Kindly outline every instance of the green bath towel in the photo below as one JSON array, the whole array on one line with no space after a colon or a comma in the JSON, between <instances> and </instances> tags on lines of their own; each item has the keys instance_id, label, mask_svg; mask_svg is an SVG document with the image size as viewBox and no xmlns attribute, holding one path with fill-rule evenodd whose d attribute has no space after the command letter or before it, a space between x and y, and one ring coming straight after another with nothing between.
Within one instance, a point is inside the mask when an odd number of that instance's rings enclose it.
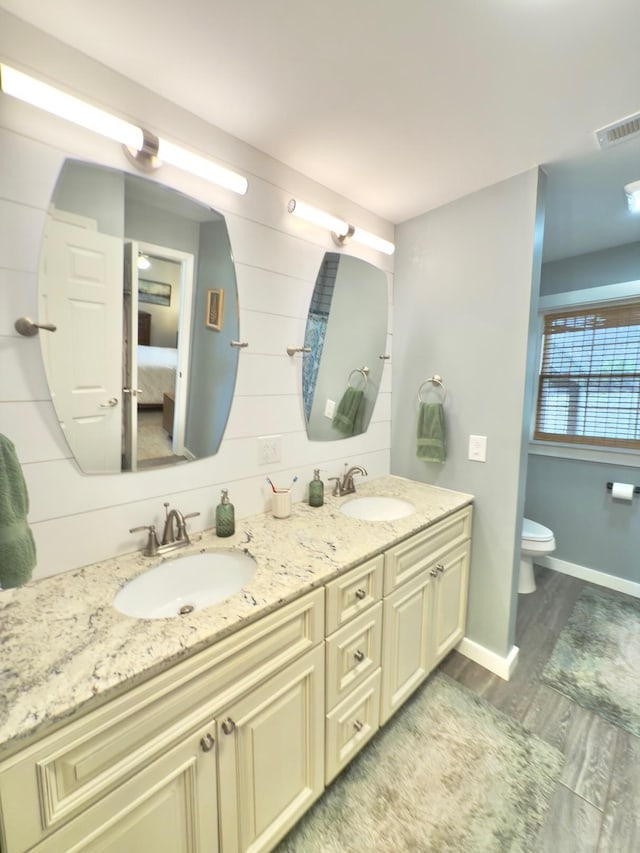
<instances>
[{"instance_id":1,"label":"green bath towel","mask_svg":"<svg viewBox=\"0 0 640 853\"><path fill-rule=\"evenodd\" d=\"M444 410L441 403L430 403L420 402L417 425L417 458L424 461L444 463L445 459L445 423Z\"/></svg>"},{"instance_id":2,"label":"green bath towel","mask_svg":"<svg viewBox=\"0 0 640 853\"><path fill-rule=\"evenodd\" d=\"M337 410L332 422L332 428L346 437L362 432L364 391L348 386L338 405Z\"/></svg>"},{"instance_id":3,"label":"green bath towel","mask_svg":"<svg viewBox=\"0 0 640 853\"><path fill-rule=\"evenodd\" d=\"M4 588L15 587L27 582L31 577L36 561L36 549L32 533L27 521L29 506L28 494L21 467L17 457L13 443L5 436L0 433L0 586Z\"/></svg>"}]
</instances>

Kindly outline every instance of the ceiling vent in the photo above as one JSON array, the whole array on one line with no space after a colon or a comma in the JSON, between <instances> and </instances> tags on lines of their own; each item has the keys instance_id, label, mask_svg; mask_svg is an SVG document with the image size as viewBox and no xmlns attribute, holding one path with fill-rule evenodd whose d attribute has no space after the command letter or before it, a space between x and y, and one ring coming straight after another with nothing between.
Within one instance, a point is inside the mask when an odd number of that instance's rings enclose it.
<instances>
[{"instance_id":1,"label":"ceiling vent","mask_svg":"<svg viewBox=\"0 0 640 853\"><path fill-rule=\"evenodd\" d=\"M627 117L621 120L596 131L596 137L601 148L606 148L615 145L632 137L640 136L640 113Z\"/></svg>"}]
</instances>

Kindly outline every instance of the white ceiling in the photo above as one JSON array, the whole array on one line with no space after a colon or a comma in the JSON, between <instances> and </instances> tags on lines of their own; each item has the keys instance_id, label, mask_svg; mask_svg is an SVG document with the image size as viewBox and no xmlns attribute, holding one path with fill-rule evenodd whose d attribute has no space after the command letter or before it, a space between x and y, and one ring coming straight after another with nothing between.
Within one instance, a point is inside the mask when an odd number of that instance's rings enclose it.
<instances>
[{"instance_id":1,"label":"white ceiling","mask_svg":"<svg viewBox=\"0 0 640 853\"><path fill-rule=\"evenodd\" d=\"M1 7L385 218L397 223L539 164L550 164L580 155L591 155L590 169L606 162L597 150L593 130L640 110L640 0L291 0L55 0L0 0ZM551 177L574 187L577 175L550 165ZM614 244L628 241L610 236Z\"/></svg>"}]
</instances>

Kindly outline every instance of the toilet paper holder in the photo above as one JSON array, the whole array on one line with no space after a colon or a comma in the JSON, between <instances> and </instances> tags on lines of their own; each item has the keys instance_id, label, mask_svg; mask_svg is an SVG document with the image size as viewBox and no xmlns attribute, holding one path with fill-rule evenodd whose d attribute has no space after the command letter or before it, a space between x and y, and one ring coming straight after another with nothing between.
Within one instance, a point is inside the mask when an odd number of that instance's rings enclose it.
<instances>
[{"instance_id":1,"label":"toilet paper holder","mask_svg":"<svg viewBox=\"0 0 640 853\"><path fill-rule=\"evenodd\" d=\"M606 485L607 491L611 491L613 487L613 482L607 482ZM640 494L640 486L634 486L633 493L636 494Z\"/></svg>"}]
</instances>

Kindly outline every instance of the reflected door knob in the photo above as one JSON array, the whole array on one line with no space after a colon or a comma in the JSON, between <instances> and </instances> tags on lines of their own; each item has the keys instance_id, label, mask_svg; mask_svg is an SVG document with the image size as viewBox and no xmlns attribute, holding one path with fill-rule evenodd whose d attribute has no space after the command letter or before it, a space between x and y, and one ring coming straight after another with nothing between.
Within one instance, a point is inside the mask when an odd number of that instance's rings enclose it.
<instances>
[{"instance_id":1,"label":"reflected door knob","mask_svg":"<svg viewBox=\"0 0 640 853\"><path fill-rule=\"evenodd\" d=\"M99 404L99 407L104 408L108 408L115 407L118 403L118 399L114 397L109 399L107 403L105 403Z\"/></svg>"}]
</instances>

